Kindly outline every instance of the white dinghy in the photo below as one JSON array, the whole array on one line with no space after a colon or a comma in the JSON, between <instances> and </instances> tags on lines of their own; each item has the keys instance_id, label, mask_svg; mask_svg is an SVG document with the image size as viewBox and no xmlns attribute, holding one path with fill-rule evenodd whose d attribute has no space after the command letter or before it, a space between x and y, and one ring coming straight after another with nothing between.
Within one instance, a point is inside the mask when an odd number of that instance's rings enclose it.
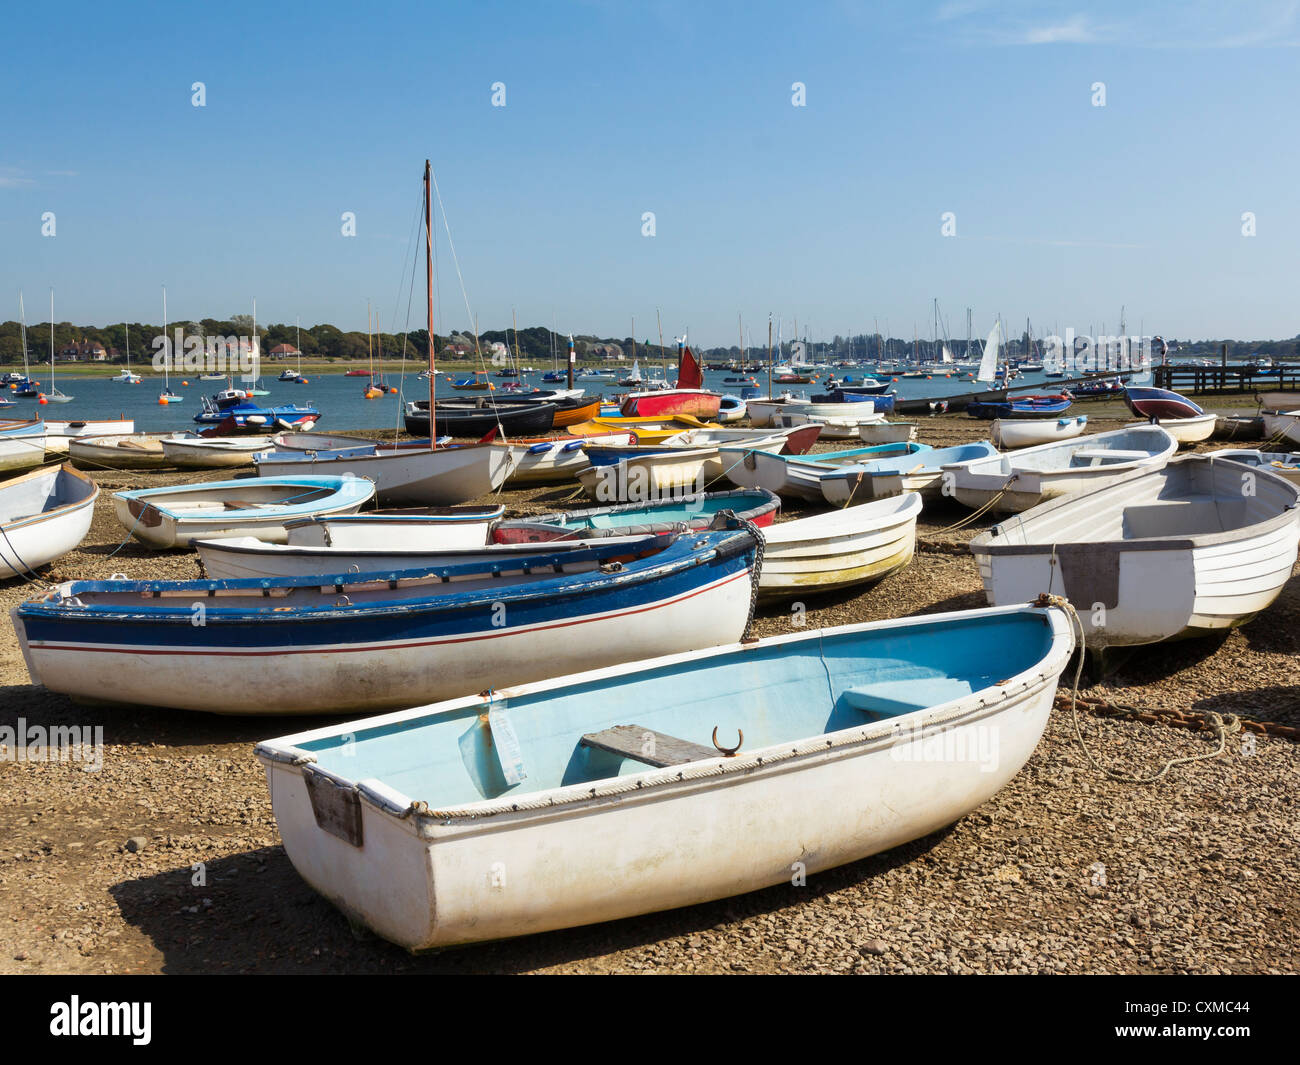
<instances>
[{"instance_id":1,"label":"white dinghy","mask_svg":"<svg viewBox=\"0 0 1300 1065\"><path fill-rule=\"evenodd\" d=\"M349 477L301 477L274 479L247 479L118 492L113 497L116 517L138 541L157 548L188 547L197 539L249 536L281 543L287 540L286 522L316 515L353 514L374 497L374 485L365 479Z\"/></svg>"},{"instance_id":2,"label":"white dinghy","mask_svg":"<svg viewBox=\"0 0 1300 1065\"><path fill-rule=\"evenodd\" d=\"M1161 418L1150 423L1144 422L1128 423L1130 428L1138 427L1148 424L1155 424L1166 430L1178 443L1180 447L1191 446L1209 439L1215 430L1218 419L1217 415L1211 412L1183 418Z\"/></svg>"},{"instance_id":3,"label":"white dinghy","mask_svg":"<svg viewBox=\"0 0 1300 1065\"><path fill-rule=\"evenodd\" d=\"M864 427L883 425L886 420L884 416L871 410L859 412L858 407L874 407L868 402L829 405L841 408L832 415L807 413L798 409L779 412L775 417L775 424L788 428L809 425L821 426L821 439L832 440L859 439L859 434Z\"/></svg>"},{"instance_id":4,"label":"white dinghy","mask_svg":"<svg viewBox=\"0 0 1300 1065\"><path fill-rule=\"evenodd\" d=\"M986 459L944 466L945 492L972 509L988 505L996 512L1021 512L1048 500L1076 494L1100 487L1138 471L1161 469L1177 449L1177 441L1159 426L1142 425L1019 450Z\"/></svg>"},{"instance_id":5,"label":"white dinghy","mask_svg":"<svg viewBox=\"0 0 1300 1065\"><path fill-rule=\"evenodd\" d=\"M280 835L297 873L353 920L411 951L507 938L693 905L789 882L793 864L812 875L897 846L948 825L997 793L1029 759L1042 733L1074 641L1064 611L1021 606L848 626L688 652L509 688L287 736L257 745Z\"/></svg>"},{"instance_id":6,"label":"white dinghy","mask_svg":"<svg viewBox=\"0 0 1300 1065\"><path fill-rule=\"evenodd\" d=\"M1295 484L1300 484L1300 453L1268 452L1245 449L1223 449L1207 453L1209 457L1241 464L1254 469L1260 469L1285 479Z\"/></svg>"},{"instance_id":7,"label":"white dinghy","mask_svg":"<svg viewBox=\"0 0 1300 1065\"><path fill-rule=\"evenodd\" d=\"M1267 472L1246 470L1239 463L1198 455L1172 461L1159 470L1133 475L1096 490L1049 503L988 529L970 541L990 604L1008 604L1045 590L1067 597L1078 611L1090 649L1139 645L1230 628L1247 622L1274 601L1291 574L1300 541L1300 488Z\"/></svg>"},{"instance_id":8,"label":"white dinghy","mask_svg":"<svg viewBox=\"0 0 1300 1065\"><path fill-rule=\"evenodd\" d=\"M297 546L347 547L365 550L398 546L413 549L441 550L482 546L488 542L490 532L506 511L503 505L372 511L363 513L319 515L286 521L287 544Z\"/></svg>"},{"instance_id":9,"label":"white dinghy","mask_svg":"<svg viewBox=\"0 0 1300 1065\"><path fill-rule=\"evenodd\" d=\"M194 433L185 433L166 437L161 441L164 458L167 464L184 469L203 469L234 468L253 465L253 455L273 449L273 436L221 437L207 438Z\"/></svg>"},{"instance_id":10,"label":"white dinghy","mask_svg":"<svg viewBox=\"0 0 1300 1065\"><path fill-rule=\"evenodd\" d=\"M55 560L77 547L89 531L99 490L91 480L68 465L35 470L0 483L0 578L30 574L38 567Z\"/></svg>"},{"instance_id":11,"label":"white dinghy","mask_svg":"<svg viewBox=\"0 0 1300 1065\"><path fill-rule=\"evenodd\" d=\"M68 454L71 440L81 437L132 434L135 430L134 421L130 418L109 420L62 421L46 421L46 451L53 453Z\"/></svg>"},{"instance_id":12,"label":"white dinghy","mask_svg":"<svg viewBox=\"0 0 1300 1065\"><path fill-rule=\"evenodd\" d=\"M489 494L502 486L511 471L513 460L510 446L487 443L444 447L437 449L383 446L329 451L278 452L255 456L254 461L259 477L293 477L307 475L366 478L374 482L379 504L408 503L442 506L456 505Z\"/></svg>"},{"instance_id":13,"label":"white dinghy","mask_svg":"<svg viewBox=\"0 0 1300 1065\"><path fill-rule=\"evenodd\" d=\"M821 514L780 523L760 530L765 544L760 580L760 597L785 597L830 591L880 580L907 565L914 555L917 519L923 506L920 494L908 494L860 504Z\"/></svg>"},{"instance_id":14,"label":"white dinghy","mask_svg":"<svg viewBox=\"0 0 1300 1065\"><path fill-rule=\"evenodd\" d=\"M46 445L46 429L44 423L38 420L22 421L0 421L0 475L39 466L44 461Z\"/></svg>"},{"instance_id":15,"label":"white dinghy","mask_svg":"<svg viewBox=\"0 0 1300 1065\"><path fill-rule=\"evenodd\" d=\"M1265 437L1270 440L1300 445L1300 410L1275 410L1265 409L1261 412L1264 425Z\"/></svg>"},{"instance_id":16,"label":"white dinghy","mask_svg":"<svg viewBox=\"0 0 1300 1065\"><path fill-rule=\"evenodd\" d=\"M1086 429L1087 416L1063 416L1054 418L995 419L990 426L990 441L998 448L1004 450L1015 450L1077 437Z\"/></svg>"},{"instance_id":17,"label":"white dinghy","mask_svg":"<svg viewBox=\"0 0 1300 1065\"><path fill-rule=\"evenodd\" d=\"M911 442L917 438L918 423L909 421L881 421L858 426L858 438L863 444L874 445Z\"/></svg>"}]
</instances>

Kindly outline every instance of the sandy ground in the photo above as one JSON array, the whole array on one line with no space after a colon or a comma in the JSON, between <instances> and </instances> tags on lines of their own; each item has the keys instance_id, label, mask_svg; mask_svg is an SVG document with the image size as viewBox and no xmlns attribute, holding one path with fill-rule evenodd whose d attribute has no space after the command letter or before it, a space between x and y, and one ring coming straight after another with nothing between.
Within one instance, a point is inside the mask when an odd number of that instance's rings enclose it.
<instances>
[{"instance_id":1,"label":"sandy ground","mask_svg":"<svg viewBox=\"0 0 1300 1065\"><path fill-rule=\"evenodd\" d=\"M1088 766L1064 714L1055 714L1034 757L1003 792L949 828L896 850L786 886L682 910L417 958L349 926L342 916L298 878L280 844L253 742L331 720L240 720L145 708L108 710L79 706L30 684L10 625L0 626L0 724L103 725L104 767L0 761L0 972L1129 972L1293 972L1300 960L1297 788L1300 746L1279 739L1233 740L1220 758L1175 769L1156 786L1112 784ZM1294 580L1269 612L1226 637L1147 649L1090 692L1138 705L1215 710L1300 726L1300 693L1295 676L1300 584ZM966 512L942 507L922 516L917 557L907 569L864 591L807 600L807 625L817 626L984 605L978 575L963 542L977 530L942 531ZM87 542L50 568L45 577L198 577L193 553L154 553L123 539L104 492ZM1084 716L1087 740L1107 765L1148 773L1171 757L1206 751L1208 739L1169 728ZM921 440L939 445L980 438L987 426L962 417L923 419ZM570 488L506 494L513 509L552 510ZM181 481L178 474L96 474L105 490ZM759 633L789 632L793 616L788 606L760 607ZM0 588L6 609L22 601L33 588L15 580ZM1114 409L1089 407L1095 431L1117 426Z\"/></svg>"}]
</instances>

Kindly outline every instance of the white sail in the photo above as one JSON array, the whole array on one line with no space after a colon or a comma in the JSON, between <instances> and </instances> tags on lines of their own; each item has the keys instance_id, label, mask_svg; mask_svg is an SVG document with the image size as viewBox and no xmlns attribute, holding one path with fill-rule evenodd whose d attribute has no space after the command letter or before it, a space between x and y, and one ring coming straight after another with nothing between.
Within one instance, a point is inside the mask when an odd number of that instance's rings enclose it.
<instances>
[{"instance_id":1,"label":"white sail","mask_svg":"<svg viewBox=\"0 0 1300 1065\"><path fill-rule=\"evenodd\" d=\"M990 383L995 381L1000 345L1000 319L994 326L986 342L982 359L977 376L977 380Z\"/></svg>"},{"instance_id":2,"label":"white sail","mask_svg":"<svg viewBox=\"0 0 1300 1065\"><path fill-rule=\"evenodd\" d=\"M946 342L942 346L942 354L941 361L945 364L949 364L955 362L954 357Z\"/></svg>"}]
</instances>

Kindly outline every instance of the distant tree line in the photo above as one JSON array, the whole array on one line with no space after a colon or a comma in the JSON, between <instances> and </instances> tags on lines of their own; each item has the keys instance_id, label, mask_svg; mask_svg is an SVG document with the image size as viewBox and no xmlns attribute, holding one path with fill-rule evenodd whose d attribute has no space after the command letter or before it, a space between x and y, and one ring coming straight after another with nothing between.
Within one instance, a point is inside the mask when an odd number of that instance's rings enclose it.
<instances>
[{"instance_id":1,"label":"distant tree line","mask_svg":"<svg viewBox=\"0 0 1300 1065\"><path fill-rule=\"evenodd\" d=\"M265 358L280 344L299 347L305 357L353 361L366 359L370 353L389 359L403 357L423 362L427 355L427 330L419 329L406 334L347 332L325 322L299 330L292 324L258 325L260 348ZM163 333L161 324L133 322L93 327L58 321L54 328L55 355L78 341L101 343L114 362L126 360L128 333L132 359L150 360L154 352L153 341ZM943 342L866 335L836 336L827 342L807 342L808 357L871 359L907 359L916 351L922 359L938 360ZM553 353L562 366L567 354L568 337L537 326L518 330L489 330L478 335L476 348L486 360L493 343L503 344L527 364L550 365ZM1219 356L1225 343L1232 361L1266 356L1275 359L1300 357L1300 335L1284 340L1216 340L1182 341L1166 337L1172 359ZM617 348L625 359L674 360L677 352L671 342L662 348L648 339L617 338L577 335L574 339L577 358L584 360ZM179 327L186 337L252 336L252 320L250 315L235 315L225 320L210 319L167 323L172 338ZM0 322L0 364L22 364L22 325L16 321ZM437 358L475 358L475 338L468 334L434 335ZM37 322L27 325L27 356L34 364L49 360L50 325ZM739 345L694 350L704 361L739 361L742 355ZM743 351L750 361L766 360L766 340ZM1009 354L1024 354L1028 339L1024 334L1008 341ZM793 353L791 341L786 340L772 353L775 360L788 361ZM965 356L965 340L949 342L950 349L958 359Z\"/></svg>"}]
</instances>

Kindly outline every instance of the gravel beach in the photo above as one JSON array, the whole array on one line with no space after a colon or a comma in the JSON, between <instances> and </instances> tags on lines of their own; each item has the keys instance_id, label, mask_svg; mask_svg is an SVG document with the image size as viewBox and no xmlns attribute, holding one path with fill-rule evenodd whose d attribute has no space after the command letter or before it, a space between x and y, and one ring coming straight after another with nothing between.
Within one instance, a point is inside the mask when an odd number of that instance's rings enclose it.
<instances>
[{"instance_id":1,"label":"gravel beach","mask_svg":"<svg viewBox=\"0 0 1300 1065\"><path fill-rule=\"evenodd\" d=\"M103 725L104 766L0 760L0 973L370 972L983 973L1289 973L1300 967L1300 745L1270 736L1230 738L1223 756L1174 768L1156 785L1113 783L1089 766L1066 713L1057 711L1030 762L1002 792L954 825L895 850L785 886L688 909L418 957L358 931L298 877L281 848L254 742L334 720L221 718L178 711L85 707L30 685L11 625L0 625L0 725ZM1300 582L1292 581L1272 609L1227 636L1144 649L1087 694L1137 706L1208 710L1300 727L1300 690L1295 673L1300 619ZM921 515L915 561L876 586L805 601L807 627L985 606L976 566L963 545L990 520L945 532L968 511L943 505ZM154 552L124 538L110 505L112 490L198 480L178 473L103 473L93 529L81 547L48 568L45 579L201 576L194 552ZM1131 773L1152 773L1168 759L1212 749L1204 734L1085 714L1080 717L1089 746L1106 765ZM921 441L937 446L984 438L988 425L959 415L921 419ZM514 511L556 510L574 488L505 492L501 499ZM787 603L759 607L758 635L788 632L797 614ZM1095 432L1132 420L1110 404L1082 406ZM33 586L14 579L0 587L6 610L32 595ZM184 677L159 675L159 685L184 684Z\"/></svg>"}]
</instances>

